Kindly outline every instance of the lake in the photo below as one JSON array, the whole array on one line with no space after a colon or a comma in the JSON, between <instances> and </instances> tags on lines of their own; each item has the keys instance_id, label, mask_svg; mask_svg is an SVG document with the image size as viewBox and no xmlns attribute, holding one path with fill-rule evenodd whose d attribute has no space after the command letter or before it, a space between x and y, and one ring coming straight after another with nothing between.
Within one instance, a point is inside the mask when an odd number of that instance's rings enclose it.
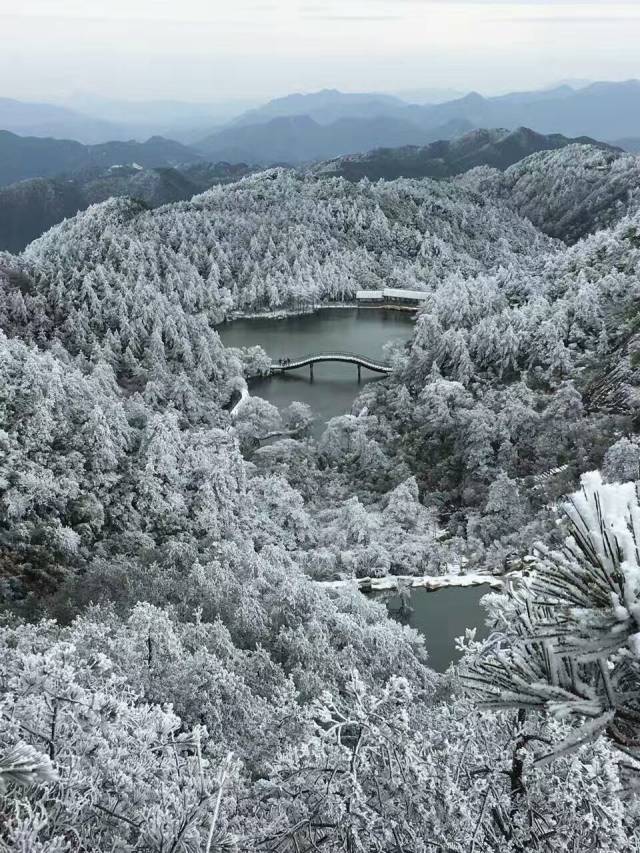
<instances>
[{"instance_id":1,"label":"lake","mask_svg":"<svg viewBox=\"0 0 640 853\"><path fill-rule=\"evenodd\" d=\"M331 351L347 351L374 358L384 358L384 345L390 341L404 343L412 336L415 314L382 309L328 308L312 314L282 318L262 317L236 320L216 327L225 346L233 347L260 346L277 362L279 358L295 358L316 352ZM267 400L282 409L294 400L310 404L316 418L313 433L317 439L330 418L349 412L355 398L366 383L380 381L380 376L363 369L361 385L357 381L356 365L334 363L323 363L314 365L314 378L311 382L308 368L250 381L250 392ZM443 671L458 658L454 643L456 637L464 634L465 627L478 627L477 636L485 636L484 613L478 602L489 590L488 585L468 588L457 587L431 592L421 589L411 590L412 613L403 621L416 629L424 636L431 666L438 671ZM386 598L391 615L397 614L401 602L397 595Z\"/></svg>"},{"instance_id":2,"label":"lake","mask_svg":"<svg viewBox=\"0 0 640 853\"><path fill-rule=\"evenodd\" d=\"M279 358L295 358L308 354L335 350L352 352L374 358L384 358L383 346L389 341L404 342L411 337L415 318L413 313L381 309L357 308L327 308L312 314L275 319L267 317L240 319L218 326L217 330L225 346L238 347L259 345L277 362ZM333 363L323 363L314 365L314 378L311 382L308 367L293 372L250 381L250 392L267 400L282 409L294 400L310 404L316 418L313 433L318 438L330 418L350 412L354 400L364 385L370 382L380 381L381 376L362 369L362 382L358 386L356 365Z\"/></svg>"},{"instance_id":3,"label":"lake","mask_svg":"<svg viewBox=\"0 0 640 853\"><path fill-rule=\"evenodd\" d=\"M387 606L391 616L415 629L424 637L425 645L429 654L429 665L437 671L442 672L451 664L458 661L459 655L455 648L455 638L464 634L466 628L476 628L476 639L487 637L488 630L484 624L485 612L479 603L481 598L492 590L487 585L472 587L452 587L434 591L416 588L410 591L410 605L414 611L406 618L400 618L399 611L401 602L398 594L387 598Z\"/></svg>"}]
</instances>

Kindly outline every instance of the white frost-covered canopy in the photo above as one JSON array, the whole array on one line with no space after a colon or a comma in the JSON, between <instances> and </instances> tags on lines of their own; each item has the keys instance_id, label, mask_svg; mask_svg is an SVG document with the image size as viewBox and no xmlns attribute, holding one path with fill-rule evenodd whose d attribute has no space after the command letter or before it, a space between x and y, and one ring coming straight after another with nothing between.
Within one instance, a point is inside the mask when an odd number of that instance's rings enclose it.
<instances>
[{"instance_id":1,"label":"white frost-covered canopy","mask_svg":"<svg viewBox=\"0 0 640 853\"><path fill-rule=\"evenodd\" d=\"M616 619L620 625L640 626L640 564L638 550L640 539L640 510L635 482L604 484L599 470L582 476L582 490L575 493L566 507L567 513L574 525L575 535L568 542L570 550L576 550L581 539L588 541L599 564L607 567L612 575L621 574L615 591L611 591L611 601ZM633 629L628 638L629 649L640 659L640 632ZM613 554L611 545L614 541L618 554Z\"/></svg>"}]
</instances>

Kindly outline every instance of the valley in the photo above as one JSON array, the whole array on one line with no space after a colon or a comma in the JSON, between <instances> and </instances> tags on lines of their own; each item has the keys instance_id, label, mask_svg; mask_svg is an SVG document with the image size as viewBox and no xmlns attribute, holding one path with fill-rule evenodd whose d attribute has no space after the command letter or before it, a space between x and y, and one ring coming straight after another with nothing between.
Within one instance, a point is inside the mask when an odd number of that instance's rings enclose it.
<instances>
[{"instance_id":1,"label":"valley","mask_svg":"<svg viewBox=\"0 0 640 853\"><path fill-rule=\"evenodd\" d=\"M206 162L124 163L5 187L3 199L23 198L25 221L3 208L0 217L14 241L0 256L0 851L79 853L92 850L161 853L636 853L640 847L638 681L640 674L640 159L605 142L557 136L604 101L634 103L635 84L460 99L466 116L484 129L418 149L363 153L298 168ZM460 102L410 106L400 99L326 93L277 100L210 134L208 145L257 139L256 121L295 133L301 100L325 140L339 127L375 126L382 108L403 125L408 111L423 131L460 121ZM566 116L545 134L484 128L485 116L523 115ZM374 360L384 374L333 359L289 371L312 353L350 353ZM415 312L368 307L389 288L414 295ZM633 115L611 122L611 133L632 135ZM155 141L164 158L181 149ZM128 159L142 143L125 143Z\"/></svg>"}]
</instances>

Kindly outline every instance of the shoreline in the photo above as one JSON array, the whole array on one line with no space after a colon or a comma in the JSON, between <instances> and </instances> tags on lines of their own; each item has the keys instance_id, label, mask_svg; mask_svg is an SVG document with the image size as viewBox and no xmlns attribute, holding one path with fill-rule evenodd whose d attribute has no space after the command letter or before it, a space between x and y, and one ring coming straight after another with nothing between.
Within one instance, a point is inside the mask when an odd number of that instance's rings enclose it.
<instances>
[{"instance_id":1,"label":"shoreline","mask_svg":"<svg viewBox=\"0 0 640 853\"><path fill-rule=\"evenodd\" d=\"M390 310L405 313L414 313L418 310L414 307L389 304L374 305L368 304L359 304L355 302L329 302L316 304L311 308L298 309L290 308L276 309L269 311L253 312L235 311L215 326L220 326L237 320L270 319L276 320L315 314L323 310L332 309L344 310L342 309Z\"/></svg>"},{"instance_id":2,"label":"shoreline","mask_svg":"<svg viewBox=\"0 0 640 853\"><path fill-rule=\"evenodd\" d=\"M417 576L390 575L376 578L351 578L334 581L315 581L316 584L327 589L345 589L352 588L362 592L377 592L398 590L402 586L414 588L423 588L428 591L436 591L443 588L460 587L473 587L483 585L487 585L494 589L501 590L506 586L502 578L492 575L487 575L476 573L470 573L465 575Z\"/></svg>"},{"instance_id":3,"label":"shoreline","mask_svg":"<svg viewBox=\"0 0 640 853\"><path fill-rule=\"evenodd\" d=\"M341 309L351 309L359 307L355 302L339 302L337 303L320 303L310 308L285 308L266 311L255 312L235 311L219 324L228 323L241 319L283 319L292 317L312 315L320 311L332 308Z\"/></svg>"}]
</instances>

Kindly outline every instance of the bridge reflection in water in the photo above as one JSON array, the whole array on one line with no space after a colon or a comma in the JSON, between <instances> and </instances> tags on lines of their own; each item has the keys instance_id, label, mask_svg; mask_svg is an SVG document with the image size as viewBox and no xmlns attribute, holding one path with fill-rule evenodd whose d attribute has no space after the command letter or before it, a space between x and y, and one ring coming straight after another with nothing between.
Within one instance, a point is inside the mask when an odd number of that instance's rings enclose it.
<instances>
[{"instance_id":1,"label":"bridge reflection in water","mask_svg":"<svg viewBox=\"0 0 640 853\"><path fill-rule=\"evenodd\" d=\"M286 359L271 365L271 373L281 373L309 366L311 380L314 380L313 368L316 363L335 362L350 363L357 366L358 381L361 381L361 369L364 368L377 373L388 374L392 372L391 366L381 361L354 353L346 352L326 352L322 353L316 353L293 359Z\"/></svg>"}]
</instances>

